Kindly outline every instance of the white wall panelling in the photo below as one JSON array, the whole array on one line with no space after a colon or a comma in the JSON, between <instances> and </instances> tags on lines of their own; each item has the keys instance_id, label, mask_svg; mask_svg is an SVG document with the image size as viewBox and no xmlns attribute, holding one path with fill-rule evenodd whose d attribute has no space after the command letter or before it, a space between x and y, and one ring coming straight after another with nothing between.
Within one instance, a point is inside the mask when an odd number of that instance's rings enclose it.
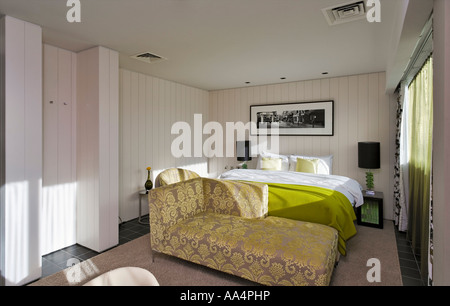
<instances>
[{"instance_id":1,"label":"white wall panelling","mask_svg":"<svg viewBox=\"0 0 450 306\"><path fill-rule=\"evenodd\" d=\"M214 91L210 92L210 120L220 122L224 127L226 122L240 121L247 123L250 119L249 111L250 105L313 101L330 99L334 99L334 136L280 136L280 154L329 155L334 155L333 165L333 174L348 176L357 180L365 187L365 171L357 167L357 141L381 141L381 169L374 171L374 179L375 189L385 192L385 218L393 220L392 203L393 192L392 187L393 160L395 129L395 98L385 94L385 72L368 74L311 80L278 84ZM216 176L225 171L225 166L238 164L235 158L210 158L210 176ZM250 163L255 165L255 159Z\"/></svg>"},{"instance_id":2,"label":"white wall panelling","mask_svg":"<svg viewBox=\"0 0 450 306\"><path fill-rule=\"evenodd\" d=\"M39 244L39 209L41 204L42 190L42 32L40 27L5 15L1 20L2 60L2 86L1 99L4 119L4 134L0 136L4 145L1 155L5 167L1 169L5 184L2 188L1 198L2 222L1 239L4 256L1 273L6 285L22 285L41 277L41 260Z\"/></svg>"},{"instance_id":3,"label":"white wall panelling","mask_svg":"<svg viewBox=\"0 0 450 306\"><path fill-rule=\"evenodd\" d=\"M203 176L207 176L207 157L187 157L175 158L171 153L172 140L179 136L171 134L172 124L178 121L187 122L194 130L194 114L203 114L203 125L208 119L208 92L169 81L126 70L120 69L120 76L120 216L123 222L138 217L138 191L144 189L144 184L147 177L146 167L152 167L152 181L164 169L172 167L180 167L193 170ZM148 213L148 204L143 204L142 209L143 214Z\"/></svg>"},{"instance_id":4,"label":"white wall panelling","mask_svg":"<svg viewBox=\"0 0 450 306\"><path fill-rule=\"evenodd\" d=\"M5 137L6 133L5 120L6 115L5 110L6 106L5 99L5 59L4 53L5 49L5 22L2 18L0 21L0 73L1 77L0 84L0 272L0 286L5 286L5 268L5 221L6 195L4 185L5 187L5 155L6 151L5 144Z\"/></svg>"},{"instance_id":5,"label":"white wall panelling","mask_svg":"<svg viewBox=\"0 0 450 306\"><path fill-rule=\"evenodd\" d=\"M433 226L433 258L432 271L430 271L433 281L433 285L440 286L450 285L450 225L449 221L450 217L450 203L448 199L448 192L450 188L450 102L450 28L450 2L445 0L434 0L433 39L434 46L433 57L433 105L434 109L433 116L433 200L433 208L432 212Z\"/></svg>"},{"instance_id":6,"label":"white wall panelling","mask_svg":"<svg viewBox=\"0 0 450 306\"><path fill-rule=\"evenodd\" d=\"M77 243L99 252L105 250L118 244L118 192L119 138L119 114L118 109L119 101L118 53L103 47L97 47L77 53L77 142L76 146L77 154L76 166L77 178Z\"/></svg>"},{"instance_id":7,"label":"white wall panelling","mask_svg":"<svg viewBox=\"0 0 450 306\"><path fill-rule=\"evenodd\" d=\"M43 197L41 213L41 242L42 254L46 254L76 243L76 54L72 52L48 45L44 45L43 68L43 84L44 88L43 93Z\"/></svg>"}]
</instances>

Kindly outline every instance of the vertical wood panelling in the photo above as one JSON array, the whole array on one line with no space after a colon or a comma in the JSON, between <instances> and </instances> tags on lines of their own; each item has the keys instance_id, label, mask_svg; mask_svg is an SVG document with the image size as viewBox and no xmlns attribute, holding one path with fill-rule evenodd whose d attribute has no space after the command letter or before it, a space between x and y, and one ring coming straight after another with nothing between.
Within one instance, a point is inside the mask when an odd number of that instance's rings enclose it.
<instances>
[{"instance_id":1,"label":"vertical wood panelling","mask_svg":"<svg viewBox=\"0 0 450 306\"><path fill-rule=\"evenodd\" d=\"M322 79L324 80L320 80L320 95L319 100L323 100L331 98L330 97L330 79ZM329 136L326 136L318 138L319 140L318 150L321 154L325 155L329 155L330 149L330 138ZM337 111L339 113L340 108L338 108ZM337 105L340 106L340 104ZM293 151L288 151L291 152Z\"/></svg>"},{"instance_id":2,"label":"vertical wood panelling","mask_svg":"<svg viewBox=\"0 0 450 306\"><path fill-rule=\"evenodd\" d=\"M6 134L6 148L11 149L6 151L6 166L5 164L6 176L13 182L19 182L24 180L24 168L25 150L24 146L25 124L25 115L24 117L25 107L24 95L25 89L25 44L24 40L25 30L25 24L16 19L6 17L9 22L6 24L5 37L6 42L5 47L5 53L7 57L5 68L7 76L5 80L6 107L10 107L6 111L7 115L5 121L8 132L13 131L15 132Z\"/></svg>"},{"instance_id":3,"label":"vertical wood panelling","mask_svg":"<svg viewBox=\"0 0 450 306\"><path fill-rule=\"evenodd\" d=\"M48 45L44 45L43 66L44 73L43 92L43 195L41 214L41 253L46 254L76 243L76 170L76 141L75 137L76 123L76 54L71 52Z\"/></svg>"},{"instance_id":4,"label":"vertical wood panelling","mask_svg":"<svg viewBox=\"0 0 450 306\"><path fill-rule=\"evenodd\" d=\"M379 189L384 191L384 196L388 203L393 203L394 185L392 175L393 172L395 152L395 139L396 133L394 132L396 127L396 100L394 95L389 96L385 94L385 90L386 74L380 73L378 76L378 86L377 90L378 98L378 121L377 125L378 133L378 138L374 138L375 140L379 140L382 146L380 149L381 169L377 171L378 176L376 181L374 183ZM393 206L386 206L389 208L385 214L385 218L394 219ZM385 169L389 169L389 173L386 173Z\"/></svg>"},{"instance_id":5,"label":"vertical wood panelling","mask_svg":"<svg viewBox=\"0 0 450 306\"><path fill-rule=\"evenodd\" d=\"M109 246L118 243L119 227L118 229L119 199L119 192L118 188L119 184L119 53L111 50L109 52L109 98L110 96L109 110L109 188L108 199L106 203L110 207L109 212L109 222L108 226L109 230Z\"/></svg>"},{"instance_id":6,"label":"vertical wood panelling","mask_svg":"<svg viewBox=\"0 0 450 306\"><path fill-rule=\"evenodd\" d=\"M72 156L72 149L71 145L72 135L72 87L72 73L71 52L59 49L57 58L58 66L58 72L57 70L58 80L57 86L58 88L58 98L57 102L58 112L57 116L58 124L58 138L57 140L58 148L57 147L58 157L56 161L58 165L62 165L58 169L58 183L71 182L72 172L71 166Z\"/></svg>"},{"instance_id":7,"label":"vertical wood panelling","mask_svg":"<svg viewBox=\"0 0 450 306\"><path fill-rule=\"evenodd\" d=\"M141 179L139 168L139 124L138 120L139 116L138 102L139 86L139 74L133 73L131 75L131 92L130 90L131 97L130 106L131 118L130 141L131 165L130 179L131 185L134 186L140 183L140 177ZM135 203L138 201L138 194L134 192L131 196Z\"/></svg>"},{"instance_id":8,"label":"vertical wood panelling","mask_svg":"<svg viewBox=\"0 0 450 306\"><path fill-rule=\"evenodd\" d=\"M442 286L450 284L450 244L448 243L450 239L450 225L448 221L450 218L450 207L448 199L448 192L450 188L450 161L449 157L450 153L450 106L449 102L450 98L450 38L449 34L450 24L450 5L449 1L441 0L434 1L433 32L433 42L434 46L433 61L433 141L433 214L432 218L433 230L433 243L432 284L435 286Z\"/></svg>"},{"instance_id":9,"label":"vertical wood panelling","mask_svg":"<svg viewBox=\"0 0 450 306\"><path fill-rule=\"evenodd\" d=\"M78 243L99 252L118 244L118 193L119 157L117 153L119 149L118 108L119 104L118 83L118 53L102 47L96 47L77 54L77 155L77 239Z\"/></svg>"},{"instance_id":10,"label":"vertical wood panelling","mask_svg":"<svg viewBox=\"0 0 450 306\"><path fill-rule=\"evenodd\" d=\"M98 177L97 170L98 168L95 162L95 156L98 155L98 150L94 145L98 140L98 102L94 104L88 103L88 101L98 101L98 91L93 90L98 87L98 61L94 60L96 56L96 49L90 49L77 54L77 129L77 242L90 248L97 249L98 245L95 240L98 238L98 229L96 219L98 203L97 204L95 194L96 182Z\"/></svg>"},{"instance_id":11,"label":"vertical wood panelling","mask_svg":"<svg viewBox=\"0 0 450 306\"><path fill-rule=\"evenodd\" d=\"M349 126L348 131L348 141L346 146L348 149L347 158L348 164L348 170L349 168L348 176L352 178L357 178L357 174L359 173L358 168L354 166L357 160L358 156L357 148L358 136L358 76L349 76L349 86L348 90L349 94L348 109Z\"/></svg>"},{"instance_id":12,"label":"vertical wood panelling","mask_svg":"<svg viewBox=\"0 0 450 306\"><path fill-rule=\"evenodd\" d=\"M391 159L393 139L390 134L391 127L396 123L390 115L390 97L384 93L385 72L360 75L285 83L210 92L210 120L223 123L225 119L229 121L237 121L242 120L242 113L245 113L245 124L249 119L249 105L310 101L334 99L334 136L280 136L280 154L327 155L333 154L333 174L348 176L357 180L365 188L365 171L357 167L357 141L381 141L381 169L374 171L375 189L385 192L385 218L393 219L392 204L392 175L393 164ZM209 167L211 171L210 176L216 176L223 172L225 167L239 164L234 158L211 158ZM245 105L246 109L236 108L236 105ZM257 162L253 161L249 165L255 166Z\"/></svg>"},{"instance_id":13,"label":"vertical wood panelling","mask_svg":"<svg viewBox=\"0 0 450 306\"><path fill-rule=\"evenodd\" d=\"M320 155L325 155L328 153L324 152L323 153L319 150L321 150L320 143L323 138L323 137L316 137L312 137L313 143L313 147L312 145L313 152L311 153L315 156ZM321 100L321 86L322 80L314 80L313 83L313 100ZM285 150L284 152L290 152L286 150ZM328 136L323 136L326 137Z\"/></svg>"},{"instance_id":14,"label":"vertical wood panelling","mask_svg":"<svg viewBox=\"0 0 450 306\"><path fill-rule=\"evenodd\" d=\"M80 103L80 100L86 99L86 94L90 80L88 80L92 74L87 73L89 66L88 53L82 52L77 55L77 95L78 99L77 108L77 191L77 203L83 203L83 205L77 205L77 216L84 218L85 225L77 222L77 241L83 241L83 244L91 245L88 233L90 232L92 236L96 235L94 227L89 225L93 224L92 216L95 214L89 209L93 209L94 205L89 187L95 182L89 180L90 174L88 169L94 169L93 165L86 165L89 160L85 153L87 148L89 147L87 142L88 132L92 121L89 109L87 109L88 103ZM86 77L79 77L80 73L86 75ZM94 150L91 155L95 154ZM95 130L93 126L91 130Z\"/></svg>"},{"instance_id":15,"label":"vertical wood panelling","mask_svg":"<svg viewBox=\"0 0 450 306\"><path fill-rule=\"evenodd\" d=\"M43 187L47 186L57 184L58 162L54 162L58 160L58 109L56 104L58 91L58 77L57 73L58 69L58 48L47 45L44 46L43 86L43 114L44 118L43 123Z\"/></svg>"},{"instance_id":16,"label":"vertical wood panelling","mask_svg":"<svg viewBox=\"0 0 450 306\"><path fill-rule=\"evenodd\" d=\"M119 197L120 199L119 212L123 222L123 217L125 214L123 203L129 201L130 193L125 192L131 188L131 137L130 139L131 130L130 121L131 123L130 110L130 103L120 103L120 144L121 153L120 156L120 181L119 186L121 187ZM130 101L131 95L131 72L120 70L121 97L120 102L125 101Z\"/></svg>"},{"instance_id":17,"label":"vertical wood panelling","mask_svg":"<svg viewBox=\"0 0 450 306\"><path fill-rule=\"evenodd\" d=\"M368 101L368 118L369 122L368 126L369 130L367 139L380 139L379 130L379 116L380 118L379 109L380 107L378 102L385 104L384 101L380 100L379 93L379 74L370 74L369 77Z\"/></svg>"},{"instance_id":18,"label":"vertical wood panelling","mask_svg":"<svg viewBox=\"0 0 450 306\"><path fill-rule=\"evenodd\" d=\"M146 148L146 144L145 140L147 131L146 128L146 122L145 118L146 114L145 110L146 88L146 79L144 75L138 75L138 102L137 106L138 118L138 125L139 133L137 133L138 137L137 141L138 147L138 158L137 160L139 166L145 164ZM145 167L139 169L137 177L145 177L146 171Z\"/></svg>"},{"instance_id":19,"label":"vertical wood panelling","mask_svg":"<svg viewBox=\"0 0 450 306\"><path fill-rule=\"evenodd\" d=\"M98 126L98 180L95 185L98 185L98 210L96 211L98 223L99 236L98 243L98 250L104 250L110 248L118 243L118 168L118 113L117 111L119 103L118 94L118 53L108 49L100 47L98 52L99 60L99 79Z\"/></svg>"},{"instance_id":20,"label":"vertical wood panelling","mask_svg":"<svg viewBox=\"0 0 450 306\"><path fill-rule=\"evenodd\" d=\"M25 88L24 92L25 104L25 135L24 139L25 147L25 158L24 162L25 170L25 179L28 184L28 194L27 198L29 202L28 213L28 227L30 231L26 234L28 237L28 249L32 251L24 256L29 258L28 268L32 272L24 279L20 281L26 281L37 276L41 273L41 259L35 254L39 254L39 239L35 239L39 234L39 216L40 206L42 199L42 29L38 26L25 22L25 56L24 60L25 66ZM21 218L20 221L26 221L26 218Z\"/></svg>"},{"instance_id":21,"label":"vertical wood panelling","mask_svg":"<svg viewBox=\"0 0 450 306\"><path fill-rule=\"evenodd\" d=\"M372 120L369 120L368 103L369 96L368 95L368 90L369 86L368 82L369 77L366 73L365 75L358 75L358 116L357 114L358 121L358 138L359 140L363 139L367 139L368 135L369 127L369 122Z\"/></svg>"},{"instance_id":22,"label":"vertical wood panelling","mask_svg":"<svg viewBox=\"0 0 450 306\"><path fill-rule=\"evenodd\" d=\"M207 122L209 115L209 94L205 91L168 81L123 69L120 69L120 174L120 217L123 222L138 217L138 208L139 202L138 191L144 189L144 184L147 177L146 167L152 167L152 179L154 183L156 177L162 170L172 167L180 167L193 170L203 176L208 176L207 159L202 152L202 157L194 157L194 114L203 114L203 124ZM184 121L190 125L192 134L191 142L192 148L192 157L175 158L171 153L171 145L173 140L180 135L171 135L172 125L178 121ZM143 214L148 214L148 206L145 200L141 210Z\"/></svg>"},{"instance_id":23,"label":"vertical wood panelling","mask_svg":"<svg viewBox=\"0 0 450 306\"><path fill-rule=\"evenodd\" d=\"M98 208L96 211L96 220L98 220L98 245L97 249L104 250L102 243L109 244L109 231L104 230L100 230L100 228L108 228L109 218L109 194L110 190L109 181L110 168L109 155L110 150L109 141L110 143L109 132L110 91L109 89L110 57L109 50L100 47L98 52L99 84L98 93L99 91L98 110L98 164L98 184Z\"/></svg>"},{"instance_id":24,"label":"vertical wood panelling","mask_svg":"<svg viewBox=\"0 0 450 306\"><path fill-rule=\"evenodd\" d=\"M336 138L337 142L334 142L332 148L330 148L330 152L332 151L337 152L336 161L337 159L335 173L341 173L342 175L349 176L349 169L348 158L346 158L349 152L349 146L339 146L340 142L344 143L348 143L348 136L349 132L348 127L349 120L351 120L348 115L349 111L349 92L348 87L349 82L348 78L340 78L338 79L333 79L333 84L337 83L337 92L335 91L330 94L330 97L339 97L337 100L339 106L338 111L336 118L338 118L338 128L336 132L336 137L331 138ZM333 150L333 148L338 148L338 150ZM330 140L333 141L334 139Z\"/></svg>"},{"instance_id":25,"label":"vertical wood panelling","mask_svg":"<svg viewBox=\"0 0 450 306\"><path fill-rule=\"evenodd\" d=\"M341 161L345 158L339 159L339 156L344 156L345 152L342 152L341 147L339 147L339 142L342 137L342 131L347 122L346 122L345 118L340 116L345 109L344 102L340 102L345 100L340 98L343 92L340 87L340 83L338 78L334 78L330 80L330 87L328 97L323 99L326 99L332 97L339 97L338 101L335 101L334 108L334 112L339 115L334 116L335 119L339 117L339 120L336 120L334 130L334 136L329 137L329 152L333 151L335 153L333 155L335 160L339 160L340 162L333 162L332 173L346 173L345 165ZM339 148L337 150L334 148Z\"/></svg>"},{"instance_id":26,"label":"vertical wood panelling","mask_svg":"<svg viewBox=\"0 0 450 306\"><path fill-rule=\"evenodd\" d=\"M71 70L72 71L71 80L72 94L71 98L72 104L71 103L72 120L72 145L71 143L72 151L72 159L71 161L72 165L72 177L71 181L75 183L77 179L76 174L76 162L77 158L76 151L77 136L76 138L77 128L77 102L76 104L77 98L77 57L76 53L72 53L71 60L72 67Z\"/></svg>"},{"instance_id":27,"label":"vertical wood panelling","mask_svg":"<svg viewBox=\"0 0 450 306\"><path fill-rule=\"evenodd\" d=\"M20 271L20 265L27 267L28 263L22 251L28 249L29 237L16 224L22 224L28 232L29 210L27 179L25 175L25 104L24 93L26 89L25 84L25 46L24 42L25 34L25 24L18 20L5 17L5 97L5 125L6 129L5 140L5 197L5 249L6 265L4 274L6 281L6 285L19 283L24 275Z\"/></svg>"},{"instance_id":28,"label":"vertical wood panelling","mask_svg":"<svg viewBox=\"0 0 450 306\"><path fill-rule=\"evenodd\" d=\"M305 82L297 82L297 86L296 97L299 101L305 101ZM296 144L295 151L293 152L304 152L305 150L305 146L304 141L297 141Z\"/></svg>"},{"instance_id":29,"label":"vertical wood panelling","mask_svg":"<svg viewBox=\"0 0 450 306\"><path fill-rule=\"evenodd\" d=\"M145 115L144 119L147 118L151 118L151 117L154 112L154 106L152 92L153 94L153 79L152 77L148 77L144 79L146 83L145 86L145 99L144 103L145 107ZM156 125L154 121L150 120L145 120L145 122L146 136L152 132L150 131L155 131L156 129ZM144 142L146 146L145 156L153 156L153 147L151 143L149 142L144 141ZM145 101L149 101L149 103L145 103ZM144 173L144 177L146 175L145 171Z\"/></svg>"},{"instance_id":30,"label":"vertical wood panelling","mask_svg":"<svg viewBox=\"0 0 450 306\"><path fill-rule=\"evenodd\" d=\"M2 24L1 47L0 53L2 64L1 78L2 86L1 97L0 101L4 119L1 138L4 145L1 154L4 161L4 168L0 169L2 178L1 203L2 207L1 242L2 253L1 274L5 285L22 285L41 277L41 255L39 245L39 213L41 204L42 188L42 35L40 27L5 15L0 20Z\"/></svg>"},{"instance_id":31,"label":"vertical wood panelling","mask_svg":"<svg viewBox=\"0 0 450 306\"><path fill-rule=\"evenodd\" d=\"M6 186L5 177L5 154L6 150L5 145L6 130L5 121L6 121L5 116L6 103L5 98L5 84L4 80L0 80L0 186ZM5 229L6 195L5 188L0 188L0 270L5 272L5 239L6 241ZM5 20L0 18L0 74L2 78L6 77L5 70L5 56L1 55L5 50ZM5 273L0 273L0 286L5 286Z\"/></svg>"},{"instance_id":32,"label":"vertical wood panelling","mask_svg":"<svg viewBox=\"0 0 450 306\"><path fill-rule=\"evenodd\" d=\"M313 141L313 137L309 136L305 136L304 138L303 136L304 144L304 151L306 155L312 155L313 153L313 149L312 151L313 146L312 139ZM311 80L305 82L305 101L311 101L314 99L313 94L313 81L309 81Z\"/></svg>"},{"instance_id":33,"label":"vertical wood panelling","mask_svg":"<svg viewBox=\"0 0 450 306\"><path fill-rule=\"evenodd\" d=\"M210 94L209 101L209 107L208 118L211 118L216 117L218 110L218 102L217 104L218 97L217 92ZM208 172L210 173L214 173L218 171L219 164L218 162L216 163L208 163ZM210 149L209 147L207 153L209 157L211 153ZM207 134L204 136L207 138L211 135Z\"/></svg>"}]
</instances>

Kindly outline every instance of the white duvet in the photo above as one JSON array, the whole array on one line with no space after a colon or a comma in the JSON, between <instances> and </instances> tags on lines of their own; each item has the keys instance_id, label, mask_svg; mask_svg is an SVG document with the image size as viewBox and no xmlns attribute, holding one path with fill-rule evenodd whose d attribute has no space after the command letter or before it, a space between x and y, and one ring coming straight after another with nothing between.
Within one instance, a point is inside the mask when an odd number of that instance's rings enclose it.
<instances>
[{"instance_id":1,"label":"white duvet","mask_svg":"<svg viewBox=\"0 0 450 306\"><path fill-rule=\"evenodd\" d=\"M362 186L358 182L350 178L344 176L334 175L314 174L291 171L275 171L248 169L234 169L226 172L219 176L219 179L230 180L241 180L268 183L303 185L321 187L331 189L339 192L343 194L347 197L354 207L357 207L363 204Z\"/></svg>"}]
</instances>

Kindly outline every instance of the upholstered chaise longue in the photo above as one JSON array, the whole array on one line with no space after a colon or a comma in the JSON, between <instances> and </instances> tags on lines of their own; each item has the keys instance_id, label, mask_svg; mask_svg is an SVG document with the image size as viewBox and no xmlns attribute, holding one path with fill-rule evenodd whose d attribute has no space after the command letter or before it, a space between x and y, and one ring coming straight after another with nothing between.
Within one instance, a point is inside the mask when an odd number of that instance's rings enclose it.
<instances>
[{"instance_id":1,"label":"upholstered chaise longue","mask_svg":"<svg viewBox=\"0 0 450 306\"><path fill-rule=\"evenodd\" d=\"M338 234L335 229L324 225L293 220L284 218L267 216L268 206L268 188L266 184L219 180L200 177L153 189L149 192L150 226L150 237L153 250L222 271L265 285L328 285L334 268L338 253Z\"/></svg>"}]
</instances>

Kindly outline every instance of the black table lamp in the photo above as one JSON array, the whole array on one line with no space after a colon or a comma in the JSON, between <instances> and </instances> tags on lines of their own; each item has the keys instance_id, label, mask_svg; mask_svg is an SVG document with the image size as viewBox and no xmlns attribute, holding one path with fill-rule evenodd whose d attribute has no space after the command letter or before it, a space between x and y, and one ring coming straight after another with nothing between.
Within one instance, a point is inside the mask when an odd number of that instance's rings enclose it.
<instances>
[{"instance_id":1,"label":"black table lamp","mask_svg":"<svg viewBox=\"0 0 450 306\"><path fill-rule=\"evenodd\" d=\"M244 161L243 165L242 163L242 168L247 170L247 166L246 161L248 161L252 159L251 157L250 150L250 141L246 140L247 141L236 141L236 150L237 160L240 161Z\"/></svg>"},{"instance_id":2,"label":"black table lamp","mask_svg":"<svg viewBox=\"0 0 450 306\"><path fill-rule=\"evenodd\" d=\"M366 182L367 190L372 191L374 186L373 179L373 174L369 169L380 169L380 142L358 142L358 167L361 168L367 169L366 174Z\"/></svg>"}]
</instances>

